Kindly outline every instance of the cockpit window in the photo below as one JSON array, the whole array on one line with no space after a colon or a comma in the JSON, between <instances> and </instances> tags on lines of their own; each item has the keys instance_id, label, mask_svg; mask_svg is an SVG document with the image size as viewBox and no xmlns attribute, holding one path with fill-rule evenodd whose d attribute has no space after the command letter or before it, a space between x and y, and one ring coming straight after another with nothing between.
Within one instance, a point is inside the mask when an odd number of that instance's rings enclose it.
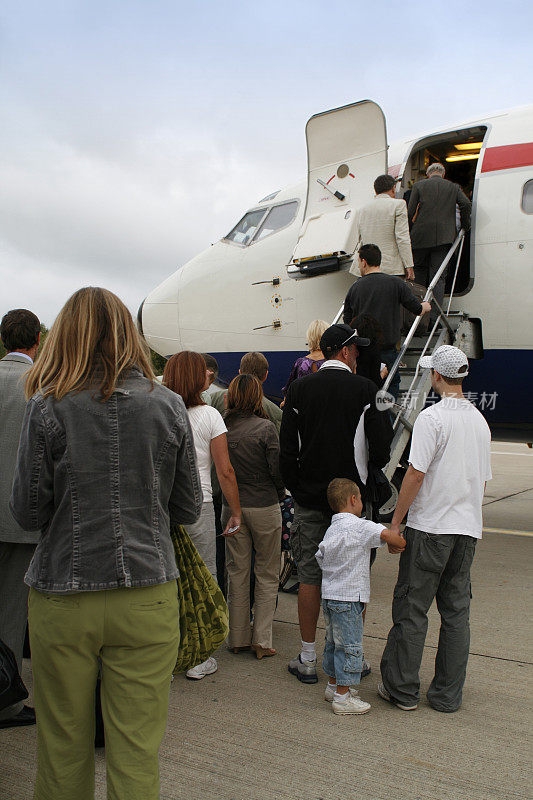
<instances>
[{"instance_id":1,"label":"cockpit window","mask_svg":"<svg viewBox=\"0 0 533 800\"><path fill-rule=\"evenodd\" d=\"M523 188L522 201L522 210L527 214L533 214L533 180L528 180L525 184Z\"/></svg>"},{"instance_id":2,"label":"cockpit window","mask_svg":"<svg viewBox=\"0 0 533 800\"><path fill-rule=\"evenodd\" d=\"M244 246L249 244L264 216L267 210L263 209L247 212L239 222L225 238L226 240L231 241Z\"/></svg>"},{"instance_id":3,"label":"cockpit window","mask_svg":"<svg viewBox=\"0 0 533 800\"><path fill-rule=\"evenodd\" d=\"M266 218L262 224L259 231L255 237L254 241L258 241L280 229L285 227L293 221L297 213L298 203L293 201L271 208Z\"/></svg>"}]
</instances>

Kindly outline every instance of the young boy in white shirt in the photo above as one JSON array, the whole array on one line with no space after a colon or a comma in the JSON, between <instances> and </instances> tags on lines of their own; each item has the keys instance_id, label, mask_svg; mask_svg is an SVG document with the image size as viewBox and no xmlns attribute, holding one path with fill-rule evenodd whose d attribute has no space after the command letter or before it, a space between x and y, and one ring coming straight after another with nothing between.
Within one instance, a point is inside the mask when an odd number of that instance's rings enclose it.
<instances>
[{"instance_id":1,"label":"young boy in white shirt","mask_svg":"<svg viewBox=\"0 0 533 800\"><path fill-rule=\"evenodd\" d=\"M326 626L326 639L322 665L329 679L325 692L325 699L331 702L334 714L364 714L370 710L370 704L361 700L355 687L360 681L363 662L363 611L370 598L370 549L381 546L382 540L400 552L405 546L405 540L401 536L386 529L380 524L360 518L362 503L358 485L351 480L342 478L331 480L327 490L328 501L334 513L329 526L315 556L322 570L322 608Z\"/></svg>"}]
</instances>

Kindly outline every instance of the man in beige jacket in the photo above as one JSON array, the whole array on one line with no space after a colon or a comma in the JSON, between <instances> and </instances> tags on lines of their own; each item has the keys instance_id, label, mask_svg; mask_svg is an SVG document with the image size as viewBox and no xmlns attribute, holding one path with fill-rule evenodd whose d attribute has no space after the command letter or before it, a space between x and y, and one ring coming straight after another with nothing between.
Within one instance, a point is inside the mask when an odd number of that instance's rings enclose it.
<instances>
[{"instance_id":1,"label":"man in beige jacket","mask_svg":"<svg viewBox=\"0 0 533 800\"><path fill-rule=\"evenodd\" d=\"M414 272L406 202L395 198L395 179L388 175L379 175L374 182L375 197L371 202L359 209L356 222L356 239L358 248L364 244L372 243L378 246L382 254L381 271L390 275L405 276L410 280L414 280ZM359 277L358 259L354 259L350 272Z\"/></svg>"}]
</instances>

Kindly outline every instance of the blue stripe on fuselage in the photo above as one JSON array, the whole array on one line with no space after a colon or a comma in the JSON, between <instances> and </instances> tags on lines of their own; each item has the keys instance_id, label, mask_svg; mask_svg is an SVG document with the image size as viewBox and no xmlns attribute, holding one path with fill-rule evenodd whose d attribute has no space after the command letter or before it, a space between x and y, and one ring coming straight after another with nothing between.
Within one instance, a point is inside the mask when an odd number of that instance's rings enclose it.
<instances>
[{"instance_id":1,"label":"blue stripe on fuselage","mask_svg":"<svg viewBox=\"0 0 533 800\"><path fill-rule=\"evenodd\" d=\"M533 441L533 350L517 349L486 349L483 359L470 361L470 373L463 385L463 389L482 412L496 437L506 440ZM287 380L295 360L305 354L305 351L271 351L264 353L269 363L269 373L264 386L265 394L278 402L282 395L281 391ZM222 353L212 352L219 365L219 378L226 386L238 372L243 352L230 352Z\"/></svg>"}]
</instances>

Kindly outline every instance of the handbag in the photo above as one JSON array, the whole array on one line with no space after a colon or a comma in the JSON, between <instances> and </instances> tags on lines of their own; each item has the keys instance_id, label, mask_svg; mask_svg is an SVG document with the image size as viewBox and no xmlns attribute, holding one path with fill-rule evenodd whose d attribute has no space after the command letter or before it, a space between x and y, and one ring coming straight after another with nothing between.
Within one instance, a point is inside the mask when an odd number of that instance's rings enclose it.
<instances>
[{"instance_id":1,"label":"handbag","mask_svg":"<svg viewBox=\"0 0 533 800\"><path fill-rule=\"evenodd\" d=\"M178 585L180 640L176 665L173 673L183 672L205 661L225 640L229 631L229 614L227 605L221 590L200 556L183 526L174 526L171 530L171 534L177 566L179 572Z\"/></svg>"},{"instance_id":2,"label":"handbag","mask_svg":"<svg viewBox=\"0 0 533 800\"><path fill-rule=\"evenodd\" d=\"M282 551L290 551L290 545L291 529L294 518L294 502L292 496L287 496L280 504L282 519L282 528L281 547Z\"/></svg>"},{"instance_id":3,"label":"handbag","mask_svg":"<svg viewBox=\"0 0 533 800\"><path fill-rule=\"evenodd\" d=\"M28 692L20 676L15 657L12 650L0 639L0 711L23 700L28 697Z\"/></svg>"},{"instance_id":4,"label":"handbag","mask_svg":"<svg viewBox=\"0 0 533 800\"><path fill-rule=\"evenodd\" d=\"M280 504L282 516L281 562L279 585L279 589L286 593L296 593L299 588L299 582L292 583L289 588L285 588L290 580L296 572L296 562L293 556L291 544L292 528L294 520L294 501L291 496L287 496Z\"/></svg>"}]
</instances>

